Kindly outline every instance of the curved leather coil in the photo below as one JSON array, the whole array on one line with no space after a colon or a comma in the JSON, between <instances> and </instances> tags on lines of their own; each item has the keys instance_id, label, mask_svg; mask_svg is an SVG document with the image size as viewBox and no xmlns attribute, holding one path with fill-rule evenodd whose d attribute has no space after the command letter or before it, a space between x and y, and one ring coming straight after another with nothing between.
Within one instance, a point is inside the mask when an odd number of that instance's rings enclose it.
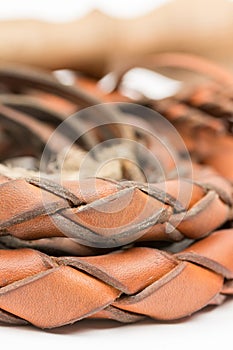
<instances>
[{"instance_id":1,"label":"curved leather coil","mask_svg":"<svg viewBox=\"0 0 233 350\"><path fill-rule=\"evenodd\" d=\"M0 80L3 86L0 96L0 134L2 141L0 147L0 160L10 164L16 158L19 163L23 161L23 157L31 157L34 161L34 166L38 168L38 163L44 148L46 144L49 152L49 159L57 159L64 149L69 146L77 137L78 139L71 148L76 152L78 159L83 158L88 151L100 142L117 137L119 145L114 146L115 149L124 147L124 139L138 142L136 134L137 128L137 118L130 119L130 124L125 124L128 115L115 106L102 105L98 108L87 109L75 118L67 120L68 116L86 106L91 106L100 102L99 100L78 86L65 86L57 81L49 74L28 70L21 68L8 67L0 69ZM139 158L138 150L131 150L132 147L127 146L127 157L133 162L119 159L117 161L119 170L116 179L126 178L131 180L142 181L149 180L154 182L156 170L154 164L149 164L141 171L140 167L142 162ZM174 161L168 151L152 137L143 133L143 142L149 150L159 161L166 175L174 170ZM48 145L48 141L56 128L63 121L67 121L61 132L56 130L56 137L52 144ZM149 122L143 121L140 133L142 138L142 129L145 125L150 130ZM98 162L99 155L95 155L93 162ZM139 164L139 167L133 166L134 162ZM111 158L112 148L108 152ZM56 100L57 96L63 99ZM98 126L101 122L105 125ZM91 132L85 132L86 128ZM81 138L76 136L81 134Z\"/></svg>"},{"instance_id":2,"label":"curved leather coil","mask_svg":"<svg viewBox=\"0 0 233 350\"><path fill-rule=\"evenodd\" d=\"M116 320L122 322L134 322L147 317L165 321L175 320L189 316L208 305L217 305L222 303L226 297L232 295L233 267L232 255L233 243L233 230L218 231L180 252L173 255L164 251L145 247L136 247L124 250L116 251L110 254L93 257L50 257L38 251L29 249L7 250L0 250L0 321L18 324L28 322L40 328L52 328L71 323L86 318L104 318Z\"/></svg>"},{"instance_id":3,"label":"curved leather coil","mask_svg":"<svg viewBox=\"0 0 233 350\"><path fill-rule=\"evenodd\" d=\"M65 87L50 76L23 70L0 69L1 92L0 97L0 158L11 166L0 165L0 321L19 325L29 323L42 328L52 328L75 322L84 318L104 318L127 322L134 322L149 317L164 321L176 320L190 315L208 305L217 305L233 294L233 230L229 229L212 232L218 228L230 227L233 215L232 209L233 147L231 122L232 100L232 76L220 68L180 56L164 56L156 60L148 60L148 67L156 63L187 68L204 73L214 78L211 82L196 86L186 87L176 95L163 100L140 101L165 116L177 128L191 154L193 168L191 173L178 150L178 162L183 172L179 178L174 171L174 163L167 154L147 137L143 140L149 149L161 162L165 175L163 182L150 164L146 164L146 176L125 162L119 161L119 172L108 178L88 178L78 181L56 177L57 167L44 177L38 178L38 163L43 149L54 130L70 114L83 107L92 105L100 101L83 90L91 92L110 102L113 95L106 95L87 79L77 83L77 87ZM74 152L82 158L86 151L109 137L128 137L139 142L135 130L122 127L116 128L116 122L136 117L129 116L121 110L107 109L103 115L86 115L82 121L83 125L94 125L94 117L110 121L107 129L96 130L74 145ZM50 149L52 155L57 157L70 141L69 136L74 124L66 133L57 135L57 141ZM180 252L178 241L196 241ZM137 149L132 149L130 154L133 160L139 160ZM28 168L37 170L28 171L26 157L34 159ZM148 122L137 117L137 125L144 125ZM114 101L122 98L119 92L114 92ZM156 120L150 120L149 127L156 128ZM177 252L172 254L168 251L174 244ZM15 160L20 168L10 168ZM150 180L147 184L145 177Z\"/></svg>"}]
</instances>

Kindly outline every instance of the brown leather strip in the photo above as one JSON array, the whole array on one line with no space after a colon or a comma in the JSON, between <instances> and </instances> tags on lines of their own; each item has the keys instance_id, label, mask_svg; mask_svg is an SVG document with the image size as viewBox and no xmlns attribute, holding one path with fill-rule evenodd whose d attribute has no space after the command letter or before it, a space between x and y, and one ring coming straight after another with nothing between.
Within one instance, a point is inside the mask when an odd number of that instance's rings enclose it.
<instances>
[{"instance_id":1,"label":"brown leather strip","mask_svg":"<svg viewBox=\"0 0 233 350\"><path fill-rule=\"evenodd\" d=\"M175 180L162 184L148 186L149 192L144 184L126 183L126 188L122 182L113 184L101 179L84 180L80 184L76 182L64 182L62 186L47 180L31 179L25 179L8 181L0 185L0 193L4 198L0 219L0 225L3 235L6 235L6 228L8 233L22 239L39 239L49 237L58 237L62 235L75 239L83 245L101 248L109 248L126 244L139 239L144 235L151 240L177 240L177 230L181 233L180 237L199 238L207 234L231 218L231 203L222 201L225 197L220 198L214 186L216 179L214 179L210 190L203 186ZM182 184L186 186L191 196L190 206L185 209L186 202L176 205L179 200L179 188ZM158 231L156 226L164 223L170 224L162 230ZM84 197L87 185L89 185L89 192L90 200ZM100 193L96 192L96 183L100 184L97 190L101 189ZM231 186L226 186L224 191L231 191ZM16 202L18 206L11 207L12 202ZM167 188L169 192L164 192L163 188ZM108 194L108 189L112 188ZM174 230L174 239L172 234Z\"/></svg>"},{"instance_id":2,"label":"brown leather strip","mask_svg":"<svg viewBox=\"0 0 233 350\"><path fill-rule=\"evenodd\" d=\"M66 257L52 258L33 250L19 249L15 252L10 250L0 250L0 271L11 278L6 280L0 290L0 306L3 311L27 321L41 328L49 328L56 327L88 317L109 318L124 322L131 322L140 320L144 315L161 320L172 320L188 316L209 304L220 303L222 299L219 294L233 295L230 285L233 272L232 251L229 247L233 245L233 230L217 231L210 236L190 246L188 251L196 251L195 262L185 261L186 252L175 255L151 248L138 247L121 250L108 254L96 257ZM208 246L208 256L213 257L205 260L212 261L212 267L202 263L202 255L197 252L205 251ZM231 271L231 276L223 276L219 273L227 270ZM21 265L15 270L15 260ZM5 318L6 323L10 321ZM221 271L218 266L222 266Z\"/></svg>"}]
</instances>

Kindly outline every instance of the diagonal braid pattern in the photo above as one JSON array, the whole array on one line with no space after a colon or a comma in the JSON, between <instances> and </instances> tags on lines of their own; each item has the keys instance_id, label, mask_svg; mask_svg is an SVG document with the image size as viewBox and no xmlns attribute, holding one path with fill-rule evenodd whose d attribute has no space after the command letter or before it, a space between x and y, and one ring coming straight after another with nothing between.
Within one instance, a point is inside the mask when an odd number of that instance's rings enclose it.
<instances>
[{"instance_id":1,"label":"diagonal braid pattern","mask_svg":"<svg viewBox=\"0 0 233 350\"><path fill-rule=\"evenodd\" d=\"M0 256L0 309L0 321L17 324L28 322L38 327L45 328L52 328L75 322L88 317L113 319L122 322L135 322L147 316L159 320L174 320L188 316L208 305L220 304L227 296L233 294L233 263L232 259L233 239L233 229L218 231L178 253L172 254L152 248L138 247L116 251L106 255L87 257L50 257L38 251L29 249L7 250L2 250Z\"/></svg>"},{"instance_id":2,"label":"diagonal braid pattern","mask_svg":"<svg viewBox=\"0 0 233 350\"><path fill-rule=\"evenodd\" d=\"M221 176L214 175L208 177L208 181L194 181L182 179L178 179L155 184L143 184L125 180L119 182L105 179L95 178L78 181L64 181L61 185L53 181L33 178L29 179L17 179L11 180L2 175L0 187L0 195L4 200L1 206L0 221L0 232L2 237L10 235L22 240L36 240L46 238L59 238L69 237L75 245L75 240L82 245L100 248L108 248L125 245L137 240L152 241L179 241L184 238L198 239L207 235L232 217L232 185ZM80 254L77 246L76 254Z\"/></svg>"}]
</instances>

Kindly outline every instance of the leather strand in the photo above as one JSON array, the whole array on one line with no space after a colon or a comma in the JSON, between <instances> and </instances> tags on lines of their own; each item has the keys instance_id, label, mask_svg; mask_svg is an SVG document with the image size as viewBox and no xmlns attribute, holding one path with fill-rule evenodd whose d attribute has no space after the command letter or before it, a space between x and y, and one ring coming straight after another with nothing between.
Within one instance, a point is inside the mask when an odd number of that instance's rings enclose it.
<instances>
[{"instance_id":1,"label":"leather strand","mask_svg":"<svg viewBox=\"0 0 233 350\"><path fill-rule=\"evenodd\" d=\"M163 183L151 184L143 184L126 181L109 181L105 179L95 178L79 181L66 181L60 184L53 181L34 178L19 179L11 180L4 177L0 185L0 196L5 199L1 206L0 221L0 228L1 236L11 235L22 240L35 240L47 238L69 237L73 242L77 242L82 245L98 248L109 248L125 245L134 241L155 241L159 240L178 241L184 238L197 239L205 236L232 218L232 185L219 176L214 176L207 181L201 181L197 182L183 179L167 181ZM79 254L78 245L76 254Z\"/></svg>"},{"instance_id":2,"label":"leather strand","mask_svg":"<svg viewBox=\"0 0 233 350\"><path fill-rule=\"evenodd\" d=\"M174 255L157 249L142 247L135 247L117 251L104 255L94 257L50 257L38 251L29 249L7 250L0 250L0 306L1 310L0 321L17 324L28 322L38 327L45 328L52 328L75 322L84 318L103 318L112 319L122 322L134 322L147 317L165 321L176 320L190 315L208 305L212 305L224 301L227 296L233 295L233 291L230 287L233 277L233 263L232 259L233 239L233 230L224 230L215 232L211 235L193 244L184 250Z\"/></svg>"}]
</instances>

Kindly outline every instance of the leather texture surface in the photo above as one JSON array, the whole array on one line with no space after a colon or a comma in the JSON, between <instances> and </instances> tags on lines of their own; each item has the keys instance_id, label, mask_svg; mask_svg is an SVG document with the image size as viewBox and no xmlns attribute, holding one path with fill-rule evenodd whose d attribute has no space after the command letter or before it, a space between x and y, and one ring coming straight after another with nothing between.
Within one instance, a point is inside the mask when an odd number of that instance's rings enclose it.
<instances>
[{"instance_id":1,"label":"leather texture surface","mask_svg":"<svg viewBox=\"0 0 233 350\"><path fill-rule=\"evenodd\" d=\"M184 250L174 254L152 248L142 247L135 247L117 251L104 255L89 257L62 257L58 258L50 257L38 251L29 249L7 250L2 250L0 256L1 285L0 294L1 321L19 324L28 322L42 328L52 328L75 322L84 318L103 318L112 319L122 322L135 322L147 316L159 320L168 321L186 317L208 305L219 304L232 294L233 264L232 258L233 240L233 230L229 229L215 232L211 235L193 244Z\"/></svg>"},{"instance_id":2,"label":"leather texture surface","mask_svg":"<svg viewBox=\"0 0 233 350\"><path fill-rule=\"evenodd\" d=\"M168 322L187 317L207 306L219 305L233 294L233 237L232 220L233 140L232 136L233 80L232 75L221 68L194 57L172 54L146 58L144 64L147 68L176 67L187 69L212 78L207 81L193 80L174 96L161 100L142 99L138 100L121 95L120 84L124 73L135 64L130 64L116 75L118 79L114 92L108 94L101 90L97 81L84 77L75 77L73 86L65 86L52 75L38 70L7 66L0 68L0 194L1 201L0 220L0 322L12 324L32 324L41 328L59 327L85 318L110 319L125 323L139 321L147 317ZM148 119L136 113L106 105L99 111L97 107L88 111L62 129L56 129L70 115L87 107L98 105L101 101L108 102L114 101L135 102L161 114L177 129L185 144L174 143L173 127L167 131L166 137L173 146L173 156L163 144L142 130L156 131L158 118ZM118 142L100 152L94 148L97 144L117 138ZM152 157L146 157L139 147L132 146L126 139L143 146ZM95 170L115 157L114 161L96 174ZM41 161L47 147L45 166ZM89 160L82 169L83 159L88 156ZM82 133L81 137L73 142L74 135ZM64 154L72 142L72 146L65 159ZM190 154L190 159L184 151L185 145ZM77 180L77 174L83 170L82 176Z\"/></svg>"},{"instance_id":3,"label":"leather texture surface","mask_svg":"<svg viewBox=\"0 0 233 350\"><path fill-rule=\"evenodd\" d=\"M230 183L219 176L208 177L208 182L191 182L185 179L168 181L164 183L150 184L146 185L127 181L116 182L105 179L88 179L80 181L67 181L60 185L51 180L21 179L10 180L6 178L2 179L0 186L0 195L4 200L1 206L0 221L0 228L2 236L11 235L22 240L36 240L46 238L59 238L67 237L72 239L73 244L77 242L87 246L98 248L109 248L125 245L134 241L167 241L179 241L184 238L197 239L203 237L232 218L232 200L231 196L232 188ZM75 254L79 254L79 244Z\"/></svg>"}]
</instances>

